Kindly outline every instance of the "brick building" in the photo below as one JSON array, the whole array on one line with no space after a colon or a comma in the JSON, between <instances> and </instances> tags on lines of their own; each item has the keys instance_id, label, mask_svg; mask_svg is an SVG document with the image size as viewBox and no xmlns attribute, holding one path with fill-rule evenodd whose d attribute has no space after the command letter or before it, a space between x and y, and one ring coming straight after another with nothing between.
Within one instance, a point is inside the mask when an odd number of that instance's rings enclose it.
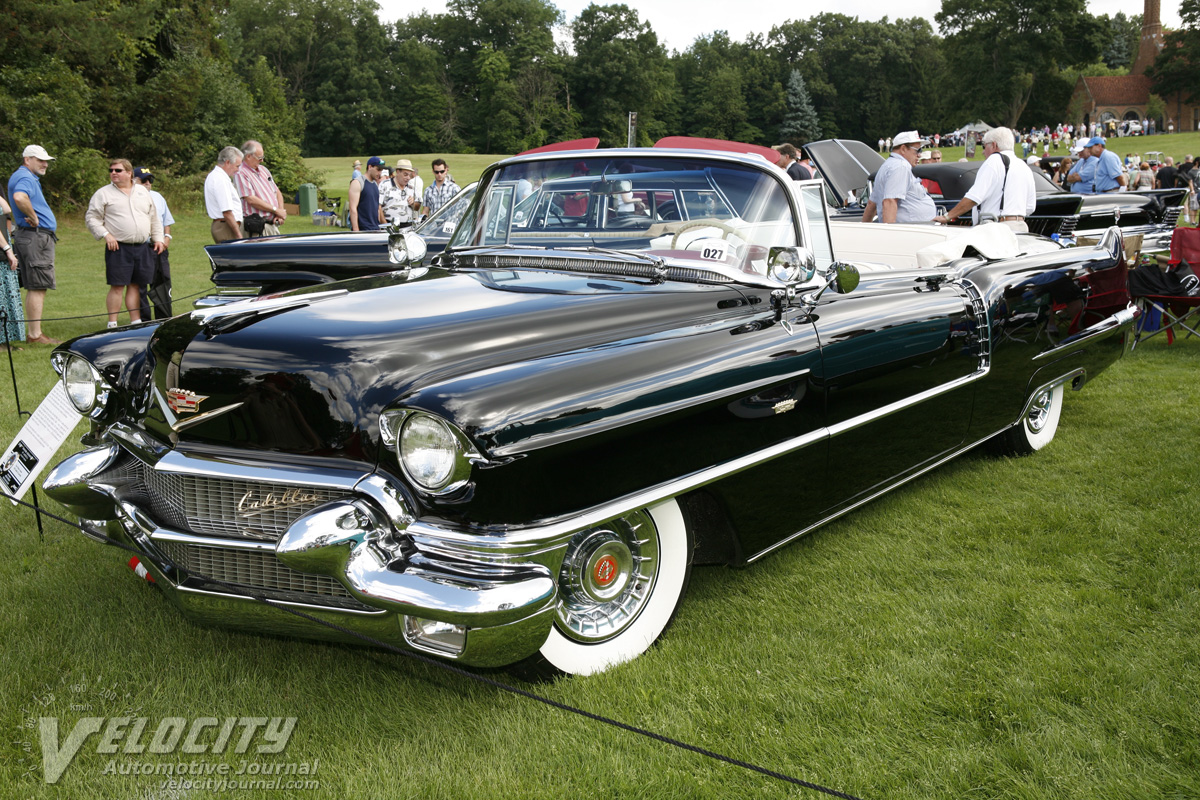
<instances>
[{"instance_id":1,"label":"brick building","mask_svg":"<svg viewBox=\"0 0 1200 800\"><path fill-rule=\"evenodd\" d=\"M1070 116L1086 125L1094 121L1104 123L1110 120L1145 119L1152 82L1144 73L1154 62L1163 47L1163 31L1160 19L1160 0L1145 0L1142 31L1137 55L1129 76L1106 76L1080 77L1077 81L1070 105ZM1174 121L1176 131L1200 130L1200 106L1185 103L1181 94L1163 98L1166 108L1163 118L1156 121L1156 131L1166 133L1169 121Z\"/></svg>"}]
</instances>

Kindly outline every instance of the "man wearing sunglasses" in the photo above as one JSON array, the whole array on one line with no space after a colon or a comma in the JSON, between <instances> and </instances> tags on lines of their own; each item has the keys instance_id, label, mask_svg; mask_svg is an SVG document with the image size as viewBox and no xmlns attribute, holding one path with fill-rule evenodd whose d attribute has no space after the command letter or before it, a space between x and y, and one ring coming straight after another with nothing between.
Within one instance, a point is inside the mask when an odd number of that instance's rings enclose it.
<instances>
[{"instance_id":1,"label":"man wearing sunglasses","mask_svg":"<svg viewBox=\"0 0 1200 800\"><path fill-rule=\"evenodd\" d=\"M432 161L432 166L435 182L424 189L423 203L426 208L426 213L430 215L434 213L459 192L459 188L449 176L448 167L444 159L439 158Z\"/></svg>"},{"instance_id":2,"label":"man wearing sunglasses","mask_svg":"<svg viewBox=\"0 0 1200 800\"><path fill-rule=\"evenodd\" d=\"M891 155L876 174L871 195L861 219L865 222L874 221L878 210L879 221L885 223L930 223L936 214L936 205L912 170L926 141L914 130L899 133L892 141Z\"/></svg>"},{"instance_id":3,"label":"man wearing sunglasses","mask_svg":"<svg viewBox=\"0 0 1200 800\"><path fill-rule=\"evenodd\" d=\"M132 164L127 159L111 159L109 165L110 183L96 191L90 201L85 217L86 226L96 239L105 241L106 282L109 286L106 302L109 328L117 327L122 296L132 323L141 321L140 288L151 283L154 276L153 254L161 253L165 247L162 220L148 191L143 185L134 185Z\"/></svg>"}]
</instances>

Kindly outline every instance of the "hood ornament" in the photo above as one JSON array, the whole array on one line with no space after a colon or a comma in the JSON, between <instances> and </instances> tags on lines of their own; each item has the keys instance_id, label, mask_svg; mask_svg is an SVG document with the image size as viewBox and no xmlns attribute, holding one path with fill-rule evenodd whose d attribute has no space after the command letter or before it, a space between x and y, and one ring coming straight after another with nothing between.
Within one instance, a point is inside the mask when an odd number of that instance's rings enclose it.
<instances>
[{"instance_id":1,"label":"hood ornament","mask_svg":"<svg viewBox=\"0 0 1200 800\"><path fill-rule=\"evenodd\" d=\"M168 388L166 393L167 403L171 410L178 414L187 413L196 413L201 402L208 398L208 396L199 395L191 391L178 388Z\"/></svg>"}]
</instances>

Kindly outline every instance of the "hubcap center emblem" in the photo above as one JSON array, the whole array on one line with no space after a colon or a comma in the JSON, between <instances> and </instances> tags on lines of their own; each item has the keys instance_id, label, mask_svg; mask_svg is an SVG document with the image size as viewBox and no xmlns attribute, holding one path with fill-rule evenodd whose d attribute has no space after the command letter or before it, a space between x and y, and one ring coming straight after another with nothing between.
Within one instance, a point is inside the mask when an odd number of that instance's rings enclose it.
<instances>
[{"instance_id":1,"label":"hubcap center emblem","mask_svg":"<svg viewBox=\"0 0 1200 800\"><path fill-rule=\"evenodd\" d=\"M618 574L618 565L616 559L611 555L604 555L596 562L593 572L593 579L598 586L603 588L609 586L616 578Z\"/></svg>"}]
</instances>

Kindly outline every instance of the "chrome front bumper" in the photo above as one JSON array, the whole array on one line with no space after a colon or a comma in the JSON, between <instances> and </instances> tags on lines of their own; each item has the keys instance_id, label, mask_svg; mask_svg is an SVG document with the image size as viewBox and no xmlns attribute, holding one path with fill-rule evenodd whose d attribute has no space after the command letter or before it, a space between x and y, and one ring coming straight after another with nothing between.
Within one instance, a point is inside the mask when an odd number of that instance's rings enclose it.
<instances>
[{"instance_id":1,"label":"chrome front bumper","mask_svg":"<svg viewBox=\"0 0 1200 800\"><path fill-rule=\"evenodd\" d=\"M161 588L190 616L206 623L283 634L347 640L346 636L253 600L256 594L368 636L479 666L509 664L537 651L550 631L557 594L555 579L563 548L542 548L527 558L493 557L445 546L428 553L406 532L413 519L399 491L380 475L276 469L169 453L151 467L114 444L77 453L56 466L44 483L45 492L79 516L86 529L137 547ZM166 479L165 492L174 492L183 480L189 494L173 509L152 493ZM236 507L246 521L242 529L229 530L220 508ZM295 519L284 515L286 508L309 504ZM434 621L449 634L425 636Z\"/></svg>"}]
</instances>

